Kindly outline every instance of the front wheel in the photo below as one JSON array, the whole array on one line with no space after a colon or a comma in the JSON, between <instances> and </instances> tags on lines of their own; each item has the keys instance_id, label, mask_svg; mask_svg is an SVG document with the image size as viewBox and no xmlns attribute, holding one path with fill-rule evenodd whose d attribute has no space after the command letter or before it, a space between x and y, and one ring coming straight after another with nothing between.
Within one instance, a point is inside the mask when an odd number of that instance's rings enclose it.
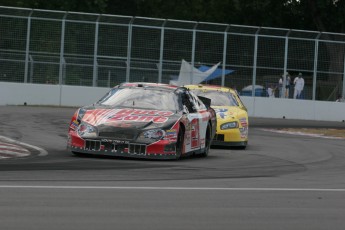
<instances>
[{"instance_id":1,"label":"front wheel","mask_svg":"<svg viewBox=\"0 0 345 230\"><path fill-rule=\"evenodd\" d=\"M178 136L176 144L176 160L177 160L181 159L182 155L182 151L184 142L184 133L182 128L180 128L178 134Z\"/></svg>"},{"instance_id":2,"label":"front wheel","mask_svg":"<svg viewBox=\"0 0 345 230\"><path fill-rule=\"evenodd\" d=\"M206 132L205 141L205 147L204 152L201 153L202 158L203 157L207 157L208 156L211 144L211 126L212 125L208 124Z\"/></svg>"}]
</instances>

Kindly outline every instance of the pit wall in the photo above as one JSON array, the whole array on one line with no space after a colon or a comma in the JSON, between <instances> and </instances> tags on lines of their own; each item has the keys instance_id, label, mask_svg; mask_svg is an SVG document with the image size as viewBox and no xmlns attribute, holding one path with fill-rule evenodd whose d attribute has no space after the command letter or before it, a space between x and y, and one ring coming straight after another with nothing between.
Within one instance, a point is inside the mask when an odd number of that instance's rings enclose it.
<instances>
[{"instance_id":1,"label":"pit wall","mask_svg":"<svg viewBox=\"0 0 345 230\"><path fill-rule=\"evenodd\" d=\"M94 103L109 91L109 88L104 88L77 86L55 85L30 84L16 83L10 83L0 82L0 105L24 105L25 102L28 105L64 106L70 106L77 107ZM274 98L256 97L251 97L241 96L242 99L247 108L250 117L279 118L307 120L334 121L344 122L345 118L345 103L336 102L318 101Z\"/></svg>"}]
</instances>

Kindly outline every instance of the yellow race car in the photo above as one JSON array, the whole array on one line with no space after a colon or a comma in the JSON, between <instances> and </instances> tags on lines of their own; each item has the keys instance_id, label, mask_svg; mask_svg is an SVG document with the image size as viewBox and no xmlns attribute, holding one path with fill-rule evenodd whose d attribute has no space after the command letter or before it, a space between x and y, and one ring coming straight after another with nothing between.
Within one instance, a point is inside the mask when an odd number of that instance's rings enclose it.
<instances>
[{"instance_id":1,"label":"yellow race car","mask_svg":"<svg viewBox=\"0 0 345 230\"><path fill-rule=\"evenodd\" d=\"M248 133L249 125L247 109L241 100L237 92L231 88L218 86L208 85L185 85L185 87L189 89L197 95L200 96L207 97L211 99L211 107L216 111L217 115L217 127L216 134L212 142L212 145L234 146L238 146L240 148L245 149L247 145L248 141Z\"/></svg>"}]
</instances>

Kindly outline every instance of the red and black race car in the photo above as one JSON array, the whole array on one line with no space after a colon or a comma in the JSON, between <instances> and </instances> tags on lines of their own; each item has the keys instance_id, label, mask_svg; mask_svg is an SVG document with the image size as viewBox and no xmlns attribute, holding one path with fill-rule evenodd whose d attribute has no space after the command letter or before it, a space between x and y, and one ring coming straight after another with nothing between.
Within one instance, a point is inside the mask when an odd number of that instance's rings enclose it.
<instances>
[{"instance_id":1,"label":"red and black race car","mask_svg":"<svg viewBox=\"0 0 345 230\"><path fill-rule=\"evenodd\" d=\"M78 155L87 154L160 159L178 159L185 155L196 154L207 156L216 130L216 113L210 106L210 99L197 96L184 87L178 87L165 84L147 83L123 83L113 88L95 104L78 109L72 118L69 128L68 137L68 149Z\"/></svg>"}]
</instances>

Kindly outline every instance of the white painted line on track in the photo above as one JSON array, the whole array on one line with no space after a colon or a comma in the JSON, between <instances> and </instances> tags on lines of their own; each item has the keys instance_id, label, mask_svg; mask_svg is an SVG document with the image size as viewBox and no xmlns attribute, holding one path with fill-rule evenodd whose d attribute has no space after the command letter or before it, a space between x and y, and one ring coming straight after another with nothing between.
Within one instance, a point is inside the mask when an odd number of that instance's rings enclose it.
<instances>
[{"instance_id":1,"label":"white painted line on track","mask_svg":"<svg viewBox=\"0 0 345 230\"><path fill-rule=\"evenodd\" d=\"M223 191L284 191L298 191L327 192L345 192L345 188L343 189L332 189L310 188L236 188L214 187L138 187L132 186L134 187L128 186L51 186L19 185L0 185L0 189L3 188L15 188L26 189L24 188L31 189L98 189L121 190L200 190Z\"/></svg>"},{"instance_id":2,"label":"white painted line on track","mask_svg":"<svg viewBox=\"0 0 345 230\"><path fill-rule=\"evenodd\" d=\"M329 139L336 139L340 140L345 138L342 137L339 137L329 136L321 134L308 133L300 131L291 131L283 130L271 129L263 128L260 130L266 131L278 133L287 134L303 136L315 137Z\"/></svg>"},{"instance_id":3,"label":"white painted line on track","mask_svg":"<svg viewBox=\"0 0 345 230\"><path fill-rule=\"evenodd\" d=\"M15 140L12 139L4 136L0 136L0 140L1 140L5 141L9 143L16 144L23 146L24 146L37 150L39 152L38 156L44 156L48 155L48 153L45 149L32 145L22 142Z\"/></svg>"}]
</instances>

